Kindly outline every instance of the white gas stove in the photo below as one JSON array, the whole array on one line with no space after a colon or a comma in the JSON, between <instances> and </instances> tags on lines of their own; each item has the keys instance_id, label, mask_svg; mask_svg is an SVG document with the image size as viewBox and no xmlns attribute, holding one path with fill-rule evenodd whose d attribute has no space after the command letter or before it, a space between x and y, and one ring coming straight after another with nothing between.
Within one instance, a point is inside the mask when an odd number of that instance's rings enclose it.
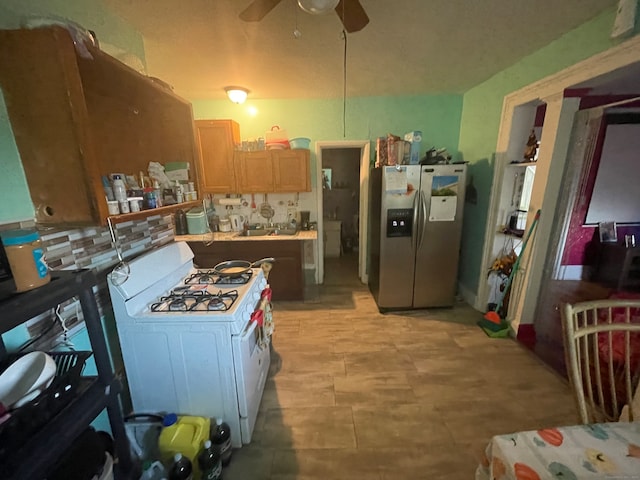
<instances>
[{"instance_id":1,"label":"white gas stove","mask_svg":"<svg viewBox=\"0 0 640 480\"><path fill-rule=\"evenodd\" d=\"M250 442L270 363L269 338L264 336L260 326L250 318L260 303L261 292L268 286L261 268L252 269L242 276L220 277L209 270L196 269L193 265L193 254L185 242L175 242L145 254L129 262L130 276L120 285L115 285L110 277L108 282L133 406L135 413L174 412L180 414L221 418L230 425L234 448Z\"/></svg>"}]
</instances>

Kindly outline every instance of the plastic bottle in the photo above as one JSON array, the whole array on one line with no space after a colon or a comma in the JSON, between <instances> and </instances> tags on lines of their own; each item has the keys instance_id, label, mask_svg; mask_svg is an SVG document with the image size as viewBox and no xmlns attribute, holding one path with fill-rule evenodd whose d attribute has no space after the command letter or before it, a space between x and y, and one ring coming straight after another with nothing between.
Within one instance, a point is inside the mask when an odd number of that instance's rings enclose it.
<instances>
[{"instance_id":1,"label":"plastic bottle","mask_svg":"<svg viewBox=\"0 0 640 480\"><path fill-rule=\"evenodd\" d=\"M161 189L158 181L154 180L153 186L154 192L156 199L156 203L157 207L159 207L163 206L163 201Z\"/></svg>"},{"instance_id":2,"label":"plastic bottle","mask_svg":"<svg viewBox=\"0 0 640 480\"><path fill-rule=\"evenodd\" d=\"M177 203L182 203L184 200L184 190L182 185L176 179L176 183L174 188L175 190L176 199Z\"/></svg>"},{"instance_id":3,"label":"plastic bottle","mask_svg":"<svg viewBox=\"0 0 640 480\"><path fill-rule=\"evenodd\" d=\"M204 448L198 457L198 463L201 473L201 480L220 480L222 477L222 463L220 454L217 448L213 446L211 441L207 440L204 444Z\"/></svg>"},{"instance_id":4,"label":"plastic bottle","mask_svg":"<svg viewBox=\"0 0 640 480\"><path fill-rule=\"evenodd\" d=\"M167 474L166 470L164 466L160 461L156 461L152 463L148 461L143 465L143 472L139 480L167 480Z\"/></svg>"},{"instance_id":5,"label":"plastic bottle","mask_svg":"<svg viewBox=\"0 0 640 480\"><path fill-rule=\"evenodd\" d=\"M175 213L174 217L175 229L175 235L186 235L188 232L186 213L183 210L179 209Z\"/></svg>"},{"instance_id":6,"label":"plastic bottle","mask_svg":"<svg viewBox=\"0 0 640 480\"><path fill-rule=\"evenodd\" d=\"M191 461L193 473L195 478L199 478L199 469L197 463L197 457L204 443L210 437L211 422L209 417L185 416L178 416L173 413L169 413L163 419L163 427L158 438L158 448L161 460L169 465L176 453L180 453Z\"/></svg>"},{"instance_id":7,"label":"plastic bottle","mask_svg":"<svg viewBox=\"0 0 640 480\"><path fill-rule=\"evenodd\" d=\"M113 175L113 193L116 201L121 202L127 202L127 197L126 188L125 184L120 175Z\"/></svg>"},{"instance_id":8,"label":"plastic bottle","mask_svg":"<svg viewBox=\"0 0 640 480\"><path fill-rule=\"evenodd\" d=\"M145 208L148 209L152 209L157 208L157 201L156 197L155 192L153 189L148 187L144 189L144 194Z\"/></svg>"},{"instance_id":9,"label":"plastic bottle","mask_svg":"<svg viewBox=\"0 0 640 480\"><path fill-rule=\"evenodd\" d=\"M216 421L216 425L212 433L211 439L213 444L217 446L220 452L223 467L224 466L228 465L231 460L232 453L231 438L231 434L229 425L222 421L219 417Z\"/></svg>"},{"instance_id":10,"label":"plastic bottle","mask_svg":"<svg viewBox=\"0 0 640 480\"><path fill-rule=\"evenodd\" d=\"M174 462L169 472L169 480L193 480L193 469L191 461L180 453L177 453L174 457Z\"/></svg>"}]
</instances>

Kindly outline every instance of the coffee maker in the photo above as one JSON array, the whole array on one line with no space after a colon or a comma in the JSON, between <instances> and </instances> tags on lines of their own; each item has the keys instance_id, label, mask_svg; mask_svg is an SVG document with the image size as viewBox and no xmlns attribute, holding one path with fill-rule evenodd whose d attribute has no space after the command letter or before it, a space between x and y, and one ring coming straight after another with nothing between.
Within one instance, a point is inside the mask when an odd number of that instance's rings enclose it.
<instances>
[{"instance_id":1,"label":"coffee maker","mask_svg":"<svg viewBox=\"0 0 640 480\"><path fill-rule=\"evenodd\" d=\"M305 230L305 231L310 229L310 212L308 211L300 211L301 226L301 230Z\"/></svg>"}]
</instances>

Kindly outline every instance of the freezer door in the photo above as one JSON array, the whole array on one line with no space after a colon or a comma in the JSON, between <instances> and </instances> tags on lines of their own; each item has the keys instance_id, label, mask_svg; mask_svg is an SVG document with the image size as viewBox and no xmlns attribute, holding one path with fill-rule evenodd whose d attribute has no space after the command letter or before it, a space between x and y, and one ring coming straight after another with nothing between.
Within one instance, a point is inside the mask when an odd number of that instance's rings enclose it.
<instances>
[{"instance_id":1,"label":"freezer door","mask_svg":"<svg viewBox=\"0 0 640 480\"><path fill-rule=\"evenodd\" d=\"M420 166L402 166L399 172L393 167L382 174L381 202L379 225L380 245L379 266L379 288L376 300L379 308L386 309L410 308L412 304L416 238L417 202L418 198L417 193L420 182ZM402 186L406 174L406 190L402 193L392 193L399 182ZM391 185L391 175L400 175L401 182L395 177L395 185Z\"/></svg>"},{"instance_id":2,"label":"freezer door","mask_svg":"<svg viewBox=\"0 0 640 480\"><path fill-rule=\"evenodd\" d=\"M466 165L431 165L421 167L421 179L419 197L419 217L413 293L413 307L418 308L449 306L453 305L455 296L462 226L466 180Z\"/></svg>"}]
</instances>

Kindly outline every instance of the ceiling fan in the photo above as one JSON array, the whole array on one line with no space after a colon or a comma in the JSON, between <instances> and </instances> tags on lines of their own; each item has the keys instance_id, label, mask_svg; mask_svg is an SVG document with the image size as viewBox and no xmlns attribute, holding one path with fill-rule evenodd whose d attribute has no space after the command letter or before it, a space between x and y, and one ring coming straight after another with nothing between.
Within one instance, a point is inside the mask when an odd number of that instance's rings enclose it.
<instances>
[{"instance_id":1,"label":"ceiling fan","mask_svg":"<svg viewBox=\"0 0 640 480\"><path fill-rule=\"evenodd\" d=\"M341 19L347 33L353 33L361 30L369 23L369 19L359 0L297 0L298 5L305 11L312 14L320 14L327 13L333 9ZM249 6L239 14L241 20L249 22L257 22L261 20L274 8L283 0L254 0Z\"/></svg>"}]
</instances>

